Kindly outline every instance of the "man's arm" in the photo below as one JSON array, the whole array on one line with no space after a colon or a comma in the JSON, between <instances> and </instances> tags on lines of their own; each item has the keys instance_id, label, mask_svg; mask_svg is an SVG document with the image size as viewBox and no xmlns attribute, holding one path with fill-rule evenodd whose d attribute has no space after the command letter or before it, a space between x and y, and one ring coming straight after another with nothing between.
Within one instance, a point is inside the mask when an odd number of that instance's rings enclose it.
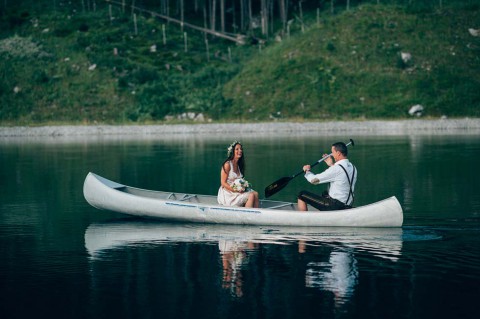
<instances>
[{"instance_id":1,"label":"man's arm","mask_svg":"<svg viewBox=\"0 0 480 319\"><path fill-rule=\"evenodd\" d=\"M320 182L319 178L314 174L310 171L308 169L305 174L305 178L312 184L319 184Z\"/></svg>"}]
</instances>

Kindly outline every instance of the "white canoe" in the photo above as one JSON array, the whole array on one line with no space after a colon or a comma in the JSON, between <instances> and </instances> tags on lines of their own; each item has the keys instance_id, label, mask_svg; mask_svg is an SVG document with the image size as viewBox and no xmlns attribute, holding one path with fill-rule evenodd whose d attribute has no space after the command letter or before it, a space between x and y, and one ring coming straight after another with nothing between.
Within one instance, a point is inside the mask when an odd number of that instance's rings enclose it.
<instances>
[{"instance_id":1,"label":"white canoe","mask_svg":"<svg viewBox=\"0 0 480 319\"><path fill-rule=\"evenodd\" d=\"M88 203L97 208L136 216L149 217L172 221L220 224L253 225L298 226L382 227L401 227L403 222L403 212L400 204L394 196L375 203L346 210L334 211L319 211L309 206L310 212L297 212L295 203L267 200L260 200L260 208L251 208L224 206L218 204L216 196L145 190L124 185L111 181L93 173L89 173L86 177L83 188L84 196Z\"/></svg>"}]
</instances>

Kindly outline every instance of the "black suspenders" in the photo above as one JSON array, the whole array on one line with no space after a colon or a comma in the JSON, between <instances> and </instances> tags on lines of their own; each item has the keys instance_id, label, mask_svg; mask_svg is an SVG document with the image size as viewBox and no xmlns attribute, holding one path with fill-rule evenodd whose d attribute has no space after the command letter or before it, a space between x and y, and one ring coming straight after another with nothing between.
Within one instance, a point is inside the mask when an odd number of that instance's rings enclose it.
<instances>
[{"instance_id":1,"label":"black suspenders","mask_svg":"<svg viewBox=\"0 0 480 319\"><path fill-rule=\"evenodd\" d=\"M349 194L347 199L345 203L345 205L348 205L348 202L350 198L351 195L352 197L352 203L350 204L353 204L354 200L354 194L352 190L352 183L353 183L356 170L355 166L351 165L353 166L353 172L351 181L350 178L345 168L340 164L339 165L344 171L346 175L349 182L350 188Z\"/></svg>"}]
</instances>

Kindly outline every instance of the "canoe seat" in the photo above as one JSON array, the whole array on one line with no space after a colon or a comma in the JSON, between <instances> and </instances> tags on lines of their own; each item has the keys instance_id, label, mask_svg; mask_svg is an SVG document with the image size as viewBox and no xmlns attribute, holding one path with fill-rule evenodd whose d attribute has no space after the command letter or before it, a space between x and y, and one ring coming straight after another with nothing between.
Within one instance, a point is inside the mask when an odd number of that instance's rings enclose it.
<instances>
[{"instance_id":1,"label":"canoe seat","mask_svg":"<svg viewBox=\"0 0 480 319\"><path fill-rule=\"evenodd\" d=\"M191 198L195 198L198 196L194 194L195 195L191 195L185 194L184 195L180 200L181 201L185 201Z\"/></svg>"},{"instance_id":2,"label":"canoe seat","mask_svg":"<svg viewBox=\"0 0 480 319\"><path fill-rule=\"evenodd\" d=\"M197 196L196 194L192 195L186 194L184 194L182 198L178 199L175 198L177 197L175 193L170 193L167 198L167 199L171 199L172 198L176 200L183 201L184 201L188 200L192 198L196 198Z\"/></svg>"}]
</instances>

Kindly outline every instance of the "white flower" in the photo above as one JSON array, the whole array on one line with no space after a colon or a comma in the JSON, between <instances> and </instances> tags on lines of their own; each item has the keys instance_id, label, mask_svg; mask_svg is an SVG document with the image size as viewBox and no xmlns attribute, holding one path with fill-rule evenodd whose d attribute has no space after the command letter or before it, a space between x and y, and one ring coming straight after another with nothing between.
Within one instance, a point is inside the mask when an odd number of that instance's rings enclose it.
<instances>
[{"instance_id":1,"label":"white flower","mask_svg":"<svg viewBox=\"0 0 480 319\"><path fill-rule=\"evenodd\" d=\"M227 156L230 157L231 153L232 155L233 147L237 144L242 144L236 140L227 148Z\"/></svg>"},{"instance_id":2,"label":"white flower","mask_svg":"<svg viewBox=\"0 0 480 319\"><path fill-rule=\"evenodd\" d=\"M249 182L243 179L239 178L234 181L231 186L232 186L233 190L237 192L245 191L246 189L250 188L250 186Z\"/></svg>"}]
</instances>

